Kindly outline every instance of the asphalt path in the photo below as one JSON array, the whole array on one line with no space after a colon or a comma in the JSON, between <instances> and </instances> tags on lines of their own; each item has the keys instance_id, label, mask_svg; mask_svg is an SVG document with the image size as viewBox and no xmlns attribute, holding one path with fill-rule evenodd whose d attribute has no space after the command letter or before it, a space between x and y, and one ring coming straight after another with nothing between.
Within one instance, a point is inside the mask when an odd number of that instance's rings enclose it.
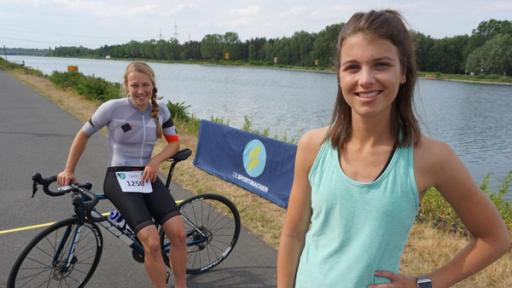
<instances>
[{"instance_id":1,"label":"asphalt path","mask_svg":"<svg viewBox=\"0 0 512 288\"><path fill-rule=\"evenodd\" d=\"M63 169L69 146L76 132L82 126L81 122L29 88L15 79L5 71L0 71L0 232L4 230L60 220L72 216L72 208L69 196L50 197L40 192L31 200L31 175L39 171L44 177L54 175ZM201 275L188 276L188 287L275 287L275 267L276 251L261 240L243 228L237 246L227 259L217 267ZM104 240L103 253L98 267L87 287L151 287L143 266L132 259L130 247L102 229ZM93 182L93 189L101 189L108 158L107 138L97 132L90 140L76 172L79 182ZM8 276L13 263L21 251L33 237L43 229L39 228L30 230L0 235L0 287L5 287ZM176 199L182 199L192 194L173 184L173 194ZM104 203L99 205L100 211L109 212L112 208L111 203Z\"/></svg>"}]
</instances>

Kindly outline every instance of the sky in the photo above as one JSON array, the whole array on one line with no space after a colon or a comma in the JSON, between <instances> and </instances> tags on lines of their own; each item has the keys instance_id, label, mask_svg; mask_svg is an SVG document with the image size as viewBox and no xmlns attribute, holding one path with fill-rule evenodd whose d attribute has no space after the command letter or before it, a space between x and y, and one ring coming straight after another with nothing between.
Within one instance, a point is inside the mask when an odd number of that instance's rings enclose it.
<instances>
[{"instance_id":1,"label":"sky","mask_svg":"<svg viewBox=\"0 0 512 288\"><path fill-rule=\"evenodd\" d=\"M207 34L237 32L241 41L257 37L276 38L292 36L295 31L319 32L326 26L347 21L354 12L389 8L397 10L402 14L408 23L409 28L436 38L440 38L466 34L470 35L480 22L493 18L499 20L512 20L512 0L469 0L463 1L443 0L417 1L413 0L363 1L325 0L140 0L0 0L0 47L17 48L45 48L63 46L82 46L90 48L127 43L131 40L141 41L153 39L162 39L177 38L181 44L191 40L200 41Z\"/></svg>"}]
</instances>

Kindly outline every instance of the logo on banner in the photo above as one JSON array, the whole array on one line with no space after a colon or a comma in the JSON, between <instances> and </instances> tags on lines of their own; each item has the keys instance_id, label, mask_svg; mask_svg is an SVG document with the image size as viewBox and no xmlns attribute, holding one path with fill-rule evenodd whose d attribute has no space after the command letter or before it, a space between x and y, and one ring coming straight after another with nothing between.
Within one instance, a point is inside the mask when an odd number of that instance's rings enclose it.
<instances>
[{"instance_id":1,"label":"logo on banner","mask_svg":"<svg viewBox=\"0 0 512 288\"><path fill-rule=\"evenodd\" d=\"M246 144L243 153L243 160L244 168L248 175L254 178L260 176L264 170L266 164L266 160L267 156L265 147L261 141L255 139Z\"/></svg>"}]
</instances>

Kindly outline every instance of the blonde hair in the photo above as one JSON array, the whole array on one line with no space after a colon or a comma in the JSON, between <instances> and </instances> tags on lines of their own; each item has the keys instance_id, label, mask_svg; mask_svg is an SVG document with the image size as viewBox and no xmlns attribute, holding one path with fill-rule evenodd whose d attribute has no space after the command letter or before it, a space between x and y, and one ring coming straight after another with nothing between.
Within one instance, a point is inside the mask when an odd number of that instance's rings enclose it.
<instances>
[{"instance_id":1,"label":"blonde hair","mask_svg":"<svg viewBox=\"0 0 512 288\"><path fill-rule=\"evenodd\" d=\"M157 138L161 138L163 134L162 127L161 127L158 115L159 115L159 108L158 104L156 100L157 96L157 90L155 80L155 75L153 69L149 65L144 62L140 61L134 61L129 64L126 68L124 75L124 87L125 91L128 91L128 87L127 78L130 73L135 72L141 73L146 75L150 78L153 88L151 99L152 110L151 115L155 121L156 125L156 132Z\"/></svg>"}]
</instances>

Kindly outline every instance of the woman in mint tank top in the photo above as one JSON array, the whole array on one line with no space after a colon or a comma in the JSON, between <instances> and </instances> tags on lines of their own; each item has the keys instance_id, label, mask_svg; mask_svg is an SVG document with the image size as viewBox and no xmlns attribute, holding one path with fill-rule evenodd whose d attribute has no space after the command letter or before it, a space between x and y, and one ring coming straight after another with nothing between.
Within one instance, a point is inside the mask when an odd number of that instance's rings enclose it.
<instances>
[{"instance_id":1,"label":"woman in mint tank top","mask_svg":"<svg viewBox=\"0 0 512 288\"><path fill-rule=\"evenodd\" d=\"M382 287L448 287L479 271L504 254L510 245L510 236L495 207L475 184L466 169L448 145L423 135L413 112L413 94L416 77L414 47L408 31L399 13L391 10L355 13L343 27L339 37L336 66L338 85L338 93L330 126L308 131L298 142L294 179L279 248L277 269L278 287L345 288ZM458 213L462 221L474 237L451 261L433 271L424 271L422 275L400 275L400 258L418 210L419 204L427 189L434 185Z\"/></svg>"}]
</instances>

